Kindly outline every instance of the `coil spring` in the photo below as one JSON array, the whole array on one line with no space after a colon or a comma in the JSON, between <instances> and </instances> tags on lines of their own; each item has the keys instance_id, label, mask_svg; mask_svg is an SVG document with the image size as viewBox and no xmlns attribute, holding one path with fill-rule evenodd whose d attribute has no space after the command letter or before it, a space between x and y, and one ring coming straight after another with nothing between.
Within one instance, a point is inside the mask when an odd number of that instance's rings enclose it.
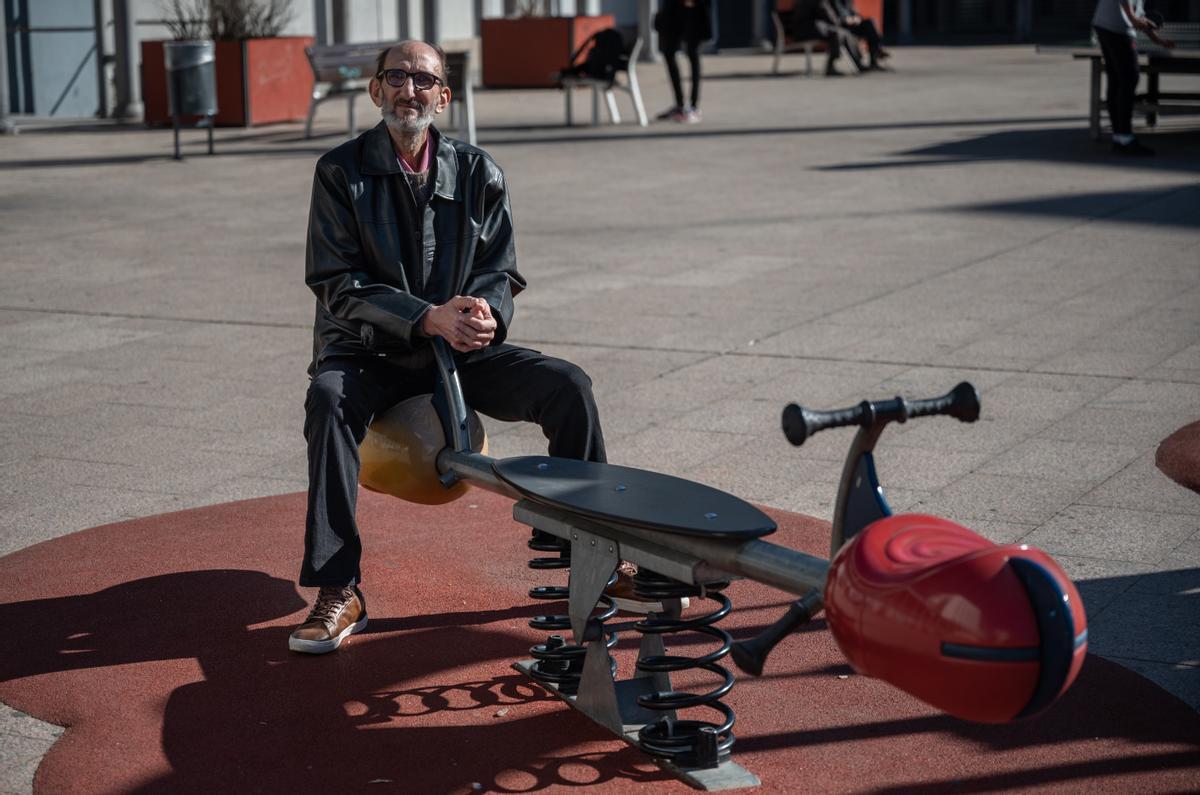
<instances>
[{"instance_id":1,"label":"coil spring","mask_svg":"<svg viewBox=\"0 0 1200 795\"><path fill-rule=\"evenodd\" d=\"M577 692L588 647L567 642L561 634L551 634L544 643L534 645L529 652L535 659L529 674L538 681L554 685L563 694L573 694ZM535 528L527 544L529 548L539 552L559 552L557 557L535 557L528 562L528 567L535 570L570 568L570 542ZM618 609L607 595L600 598L601 612L592 616L591 620L600 624L605 636L605 646L611 652L618 639L617 634L603 629L603 622L615 615ZM532 628L547 630L569 630L571 626L568 614L536 615L529 623ZM536 600L565 600L569 598L569 588L565 586L535 586L529 590L529 597ZM616 663L610 653L609 660L612 673L615 677ZM615 571L606 585L610 586L617 580Z\"/></svg>"},{"instance_id":2,"label":"coil spring","mask_svg":"<svg viewBox=\"0 0 1200 795\"><path fill-rule=\"evenodd\" d=\"M721 683L710 691L698 694L673 690L650 693L636 698L640 705L650 710L669 711L698 707L705 707L719 712L723 718L720 723L698 720L679 720L667 716L643 726L639 733L639 744L644 752L687 768L714 768L729 757L735 738L732 728L735 721L734 711L720 699L730 691L734 683L733 673L718 663L731 651L732 639L729 633L713 625L731 612L731 602L721 591L729 585L728 581L707 584L702 588L667 578L643 568L634 578L634 591L641 598L654 601L687 597L693 600L705 599L717 602L718 608L706 614L677 619L655 614L637 623L634 628L641 633L665 635L686 631L700 632L720 641L720 646L708 654L695 658L669 654L648 656L638 661L637 670L653 673L668 673L696 669L706 670L721 677Z\"/></svg>"},{"instance_id":3,"label":"coil spring","mask_svg":"<svg viewBox=\"0 0 1200 795\"><path fill-rule=\"evenodd\" d=\"M569 541L534 528L527 545L531 549L538 552L558 552L557 558L544 556L532 558L527 564L529 568L536 570L548 570L569 568L571 564L571 549ZM570 628L570 621L568 615L537 615L529 623L532 628L547 630L561 630ZM529 597L536 600L566 600L570 592L566 586L535 586L529 590Z\"/></svg>"}]
</instances>

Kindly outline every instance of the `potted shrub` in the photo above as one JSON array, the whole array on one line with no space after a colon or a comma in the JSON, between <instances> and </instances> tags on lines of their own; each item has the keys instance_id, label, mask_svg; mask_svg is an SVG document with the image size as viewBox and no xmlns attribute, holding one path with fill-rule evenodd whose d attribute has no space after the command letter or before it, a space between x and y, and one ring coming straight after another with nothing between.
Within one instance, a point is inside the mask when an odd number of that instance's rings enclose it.
<instances>
[{"instance_id":1,"label":"potted shrub","mask_svg":"<svg viewBox=\"0 0 1200 795\"><path fill-rule=\"evenodd\" d=\"M559 17L547 16L545 0L527 0L521 3L517 17L486 19L481 21L481 80L486 87L497 88L557 87L557 71L567 66L571 56L579 46L595 33L615 25L614 15Z\"/></svg>"},{"instance_id":2,"label":"potted shrub","mask_svg":"<svg viewBox=\"0 0 1200 795\"><path fill-rule=\"evenodd\" d=\"M311 37L278 35L292 18L292 0L169 0L167 7L167 25L175 41L210 39L215 40L215 63L218 112L213 121L220 126L249 126L286 121L303 120L306 116L313 86L311 69L304 51L313 41ZM141 42L141 73L145 120L148 125L170 124L163 40ZM182 123L193 123L196 119L184 118Z\"/></svg>"}]
</instances>

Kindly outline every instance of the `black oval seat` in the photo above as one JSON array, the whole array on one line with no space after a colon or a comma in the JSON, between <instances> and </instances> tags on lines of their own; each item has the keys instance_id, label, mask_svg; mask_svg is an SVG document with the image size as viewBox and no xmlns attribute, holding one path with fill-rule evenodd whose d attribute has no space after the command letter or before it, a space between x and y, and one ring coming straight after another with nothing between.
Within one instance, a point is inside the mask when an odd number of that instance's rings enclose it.
<instances>
[{"instance_id":1,"label":"black oval seat","mask_svg":"<svg viewBox=\"0 0 1200 795\"><path fill-rule=\"evenodd\" d=\"M527 456L499 460L492 465L496 475L529 500L593 518L656 531L703 537L748 540L765 536L775 531L776 525L766 514L743 500L714 488L668 475L615 465L541 456Z\"/></svg>"}]
</instances>

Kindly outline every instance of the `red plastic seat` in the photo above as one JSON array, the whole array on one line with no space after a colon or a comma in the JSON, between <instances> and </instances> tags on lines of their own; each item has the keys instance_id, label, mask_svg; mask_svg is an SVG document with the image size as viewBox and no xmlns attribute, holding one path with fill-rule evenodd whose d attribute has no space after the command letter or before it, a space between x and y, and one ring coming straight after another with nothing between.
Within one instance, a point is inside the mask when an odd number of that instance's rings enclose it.
<instances>
[{"instance_id":1,"label":"red plastic seat","mask_svg":"<svg viewBox=\"0 0 1200 795\"><path fill-rule=\"evenodd\" d=\"M927 514L902 514L876 521L845 545L832 562L825 593L825 607L831 631L846 657L858 672L880 678L953 715L980 722L1002 722L1036 713L1054 701L1074 680L1086 652L1086 618L1078 592L1053 559L1040 550L1022 545L998 546L956 523Z\"/></svg>"}]
</instances>

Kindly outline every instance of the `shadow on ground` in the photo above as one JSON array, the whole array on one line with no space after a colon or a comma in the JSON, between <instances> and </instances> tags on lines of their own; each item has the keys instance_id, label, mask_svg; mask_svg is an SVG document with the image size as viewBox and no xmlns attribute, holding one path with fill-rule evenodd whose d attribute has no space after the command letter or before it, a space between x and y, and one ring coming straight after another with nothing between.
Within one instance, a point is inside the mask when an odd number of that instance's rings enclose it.
<instances>
[{"instance_id":1,"label":"shadow on ground","mask_svg":"<svg viewBox=\"0 0 1200 795\"><path fill-rule=\"evenodd\" d=\"M1146 189L1087 193L1044 197L1013 201L980 203L952 208L958 212L977 212L1032 216L1045 216L1075 219L1092 219L1143 225L1187 228L1192 229L1200 228L1200 217L1195 209L1200 203L1200 186L1191 185Z\"/></svg>"},{"instance_id":2,"label":"shadow on ground","mask_svg":"<svg viewBox=\"0 0 1200 795\"><path fill-rule=\"evenodd\" d=\"M337 654L312 658L286 652L287 626L276 621L305 606L291 582L256 570L223 569L180 572L132 580L92 593L0 604L0 625L24 640L0 650L0 693L24 710L73 725L65 740L50 753L43 791L78 780L81 748L120 748L120 772L92 769L88 775L132 792L203 792L240 790L253 782L269 782L271 791L328 792L390 784L414 791L526 792L577 786L684 788L650 762L506 667L530 640L512 629L548 606L531 603L509 608L424 613L415 593L410 616L374 615L368 632L354 638ZM879 683L855 676L833 649L821 620L784 642L762 680L742 680L748 727L736 744L767 780L783 781L799 756L831 750L853 767L884 744L899 758L939 754L973 775L928 766L920 778L885 765L853 791L978 792L1146 775L1153 785L1200 773L1200 716L1156 687L1114 664L1091 656L1073 690L1037 720L999 726L973 725L933 712L892 691L878 703ZM733 628L741 638L759 631L784 605L766 589L747 605L755 621ZM671 646L679 653L703 653L694 639ZM1005 769L1006 751L1021 757L1020 770Z\"/></svg>"},{"instance_id":3,"label":"shadow on ground","mask_svg":"<svg viewBox=\"0 0 1200 795\"><path fill-rule=\"evenodd\" d=\"M1027 129L1004 130L960 138L931 146L897 152L893 159L835 164L815 167L823 171L848 171L935 166L951 166L1011 161L1069 163L1118 169L1136 169L1194 173L1200 171L1200 130L1178 130L1140 134L1141 139L1157 151L1157 155L1150 157L1128 157L1114 154L1107 139L1097 142L1091 141L1083 127L1036 127Z\"/></svg>"}]
</instances>

